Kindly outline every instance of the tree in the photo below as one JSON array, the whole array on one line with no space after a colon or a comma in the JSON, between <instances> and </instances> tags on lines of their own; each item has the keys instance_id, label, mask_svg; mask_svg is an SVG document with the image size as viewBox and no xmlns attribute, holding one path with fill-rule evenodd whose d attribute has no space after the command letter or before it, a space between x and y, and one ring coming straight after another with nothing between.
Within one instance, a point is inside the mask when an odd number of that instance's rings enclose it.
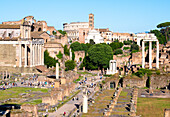
<instances>
[{"instance_id":1,"label":"tree","mask_svg":"<svg viewBox=\"0 0 170 117\"><path fill-rule=\"evenodd\" d=\"M55 35L58 33L55 31L52 32L54 36Z\"/></svg>"},{"instance_id":2,"label":"tree","mask_svg":"<svg viewBox=\"0 0 170 117\"><path fill-rule=\"evenodd\" d=\"M166 37L158 30L151 30L150 32L155 34L155 35L159 41L160 44L165 44L166 42Z\"/></svg>"},{"instance_id":3,"label":"tree","mask_svg":"<svg viewBox=\"0 0 170 117\"><path fill-rule=\"evenodd\" d=\"M117 49L116 51L115 49L114 55L123 54L123 51L121 49Z\"/></svg>"},{"instance_id":4,"label":"tree","mask_svg":"<svg viewBox=\"0 0 170 117\"><path fill-rule=\"evenodd\" d=\"M87 52L88 48L88 46L86 44L82 43L81 44L82 50L86 52Z\"/></svg>"},{"instance_id":5,"label":"tree","mask_svg":"<svg viewBox=\"0 0 170 117\"><path fill-rule=\"evenodd\" d=\"M58 52L60 53L56 55L58 59L62 59L63 57L63 53L62 55L61 51Z\"/></svg>"},{"instance_id":6,"label":"tree","mask_svg":"<svg viewBox=\"0 0 170 117\"><path fill-rule=\"evenodd\" d=\"M64 37L67 33L65 31L59 30L58 30Z\"/></svg>"},{"instance_id":7,"label":"tree","mask_svg":"<svg viewBox=\"0 0 170 117\"><path fill-rule=\"evenodd\" d=\"M112 42L109 46L111 47L113 51L119 48L122 48L123 44L122 42Z\"/></svg>"},{"instance_id":8,"label":"tree","mask_svg":"<svg viewBox=\"0 0 170 117\"><path fill-rule=\"evenodd\" d=\"M68 47L67 49L67 45L65 45L64 48L64 54L68 56L69 56L70 53Z\"/></svg>"},{"instance_id":9,"label":"tree","mask_svg":"<svg viewBox=\"0 0 170 117\"><path fill-rule=\"evenodd\" d=\"M92 40L91 38L89 43L92 45L96 44L95 43L93 39Z\"/></svg>"},{"instance_id":10,"label":"tree","mask_svg":"<svg viewBox=\"0 0 170 117\"><path fill-rule=\"evenodd\" d=\"M113 54L112 49L109 45L105 44L96 44L92 46L91 46L88 51L88 55L90 60L93 64L93 65L97 65L97 66L101 68L99 69L106 68L109 66L109 61L113 59Z\"/></svg>"},{"instance_id":11,"label":"tree","mask_svg":"<svg viewBox=\"0 0 170 117\"><path fill-rule=\"evenodd\" d=\"M47 65L48 68L54 66L55 67L57 62L58 62L54 57L53 59L50 55L49 57L49 54L47 50L45 50L44 55L44 64Z\"/></svg>"},{"instance_id":12,"label":"tree","mask_svg":"<svg viewBox=\"0 0 170 117\"><path fill-rule=\"evenodd\" d=\"M79 42L75 42L71 44L70 47L73 51L81 51L82 49L82 47L80 43Z\"/></svg>"},{"instance_id":13,"label":"tree","mask_svg":"<svg viewBox=\"0 0 170 117\"><path fill-rule=\"evenodd\" d=\"M67 60L65 63L66 71L69 70L73 70L75 68L76 64L73 60Z\"/></svg>"},{"instance_id":14,"label":"tree","mask_svg":"<svg viewBox=\"0 0 170 117\"><path fill-rule=\"evenodd\" d=\"M170 24L170 22L163 22L165 23L161 23L157 25L157 28L160 28L165 30L165 33L166 41L168 41L168 36Z\"/></svg>"},{"instance_id":15,"label":"tree","mask_svg":"<svg viewBox=\"0 0 170 117\"><path fill-rule=\"evenodd\" d=\"M131 46L131 48L132 54L134 52L138 52L139 50L139 46L137 44L133 43Z\"/></svg>"},{"instance_id":16,"label":"tree","mask_svg":"<svg viewBox=\"0 0 170 117\"><path fill-rule=\"evenodd\" d=\"M74 51L72 50L71 49L72 53L72 59L74 62L75 56Z\"/></svg>"},{"instance_id":17,"label":"tree","mask_svg":"<svg viewBox=\"0 0 170 117\"><path fill-rule=\"evenodd\" d=\"M124 43L123 41L124 45L131 45L132 42L130 41L124 41Z\"/></svg>"}]
</instances>

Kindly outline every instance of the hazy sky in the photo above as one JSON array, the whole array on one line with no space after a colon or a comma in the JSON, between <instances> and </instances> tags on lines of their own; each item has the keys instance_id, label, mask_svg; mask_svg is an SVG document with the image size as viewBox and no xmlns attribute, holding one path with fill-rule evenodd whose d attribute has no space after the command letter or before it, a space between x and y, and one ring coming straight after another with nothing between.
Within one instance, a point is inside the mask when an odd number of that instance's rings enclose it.
<instances>
[{"instance_id":1,"label":"hazy sky","mask_svg":"<svg viewBox=\"0 0 170 117\"><path fill-rule=\"evenodd\" d=\"M142 32L151 30L156 28L156 25L162 22L170 21L170 0L1 0L0 3L1 4L0 11L0 22L7 21L12 21L19 20L26 16L31 15L37 20L45 20L49 26L53 26L57 29L63 29L63 23L78 22L76 21L83 22L88 22L88 14L93 13L95 17L95 28L108 28L115 32Z\"/></svg>"}]
</instances>

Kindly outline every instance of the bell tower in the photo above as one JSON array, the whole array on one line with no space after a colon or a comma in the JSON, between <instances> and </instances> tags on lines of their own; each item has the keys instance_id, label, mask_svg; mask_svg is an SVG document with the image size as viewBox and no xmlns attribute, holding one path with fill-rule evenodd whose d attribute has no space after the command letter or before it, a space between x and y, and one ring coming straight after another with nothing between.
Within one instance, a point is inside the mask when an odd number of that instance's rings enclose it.
<instances>
[{"instance_id":1,"label":"bell tower","mask_svg":"<svg viewBox=\"0 0 170 117\"><path fill-rule=\"evenodd\" d=\"M89 27L92 31L94 28L94 14L90 13L92 14L89 14Z\"/></svg>"}]
</instances>

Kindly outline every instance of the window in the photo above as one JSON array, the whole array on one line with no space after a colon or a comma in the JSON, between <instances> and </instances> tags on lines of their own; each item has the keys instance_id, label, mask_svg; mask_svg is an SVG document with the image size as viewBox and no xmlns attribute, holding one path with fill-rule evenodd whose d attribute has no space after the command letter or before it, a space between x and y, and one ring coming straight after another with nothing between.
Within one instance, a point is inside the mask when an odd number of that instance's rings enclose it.
<instances>
[{"instance_id":1,"label":"window","mask_svg":"<svg viewBox=\"0 0 170 117\"><path fill-rule=\"evenodd\" d=\"M89 25L92 26L92 24Z\"/></svg>"},{"instance_id":2,"label":"window","mask_svg":"<svg viewBox=\"0 0 170 117\"><path fill-rule=\"evenodd\" d=\"M92 17L89 18L92 19Z\"/></svg>"}]
</instances>

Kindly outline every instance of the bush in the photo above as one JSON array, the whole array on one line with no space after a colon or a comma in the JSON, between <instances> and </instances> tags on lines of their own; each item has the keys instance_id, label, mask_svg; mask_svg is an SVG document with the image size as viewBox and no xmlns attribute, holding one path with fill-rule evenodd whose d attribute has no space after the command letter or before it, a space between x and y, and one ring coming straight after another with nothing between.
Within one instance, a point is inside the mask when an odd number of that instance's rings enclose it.
<instances>
[{"instance_id":1,"label":"bush","mask_svg":"<svg viewBox=\"0 0 170 117\"><path fill-rule=\"evenodd\" d=\"M146 73L149 78L152 74L151 70L147 69L142 69L144 68L140 69L135 73L136 76L141 77L145 75Z\"/></svg>"},{"instance_id":2,"label":"bush","mask_svg":"<svg viewBox=\"0 0 170 117\"><path fill-rule=\"evenodd\" d=\"M82 61L82 58L80 56L79 60Z\"/></svg>"},{"instance_id":3,"label":"bush","mask_svg":"<svg viewBox=\"0 0 170 117\"><path fill-rule=\"evenodd\" d=\"M130 47L125 47L122 49L126 50L131 48Z\"/></svg>"},{"instance_id":4,"label":"bush","mask_svg":"<svg viewBox=\"0 0 170 117\"><path fill-rule=\"evenodd\" d=\"M64 48L64 54L68 56L69 56L70 52L69 54L69 48L68 50L67 45L65 45Z\"/></svg>"},{"instance_id":5,"label":"bush","mask_svg":"<svg viewBox=\"0 0 170 117\"><path fill-rule=\"evenodd\" d=\"M60 53L56 55L58 59L62 59L63 57L63 53L62 55L61 51L58 52Z\"/></svg>"},{"instance_id":6,"label":"bush","mask_svg":"<svg viewBox=\"0 0 170 117\"><path fill-rule=\"evenodd\" d=\"M123 41L124 45L131 45L131 41L124 41L124 43Z\"/></svg>"},{"instance_id":7,"label":"bush","mask_svg":"<svg viewBox=\"0 0 170 117\"><path fill-rule=\"evenodd\" d=\"M75 68L76 64L73 60L67 60L65 63L66 70L65 68L66 71L71 70L73 70Z\"/></svg>"},{"instance_id":8,"label":"bush","mask_svg":"<svg viewBox=\"0 0 170 117\"><path fill-rule=\"evenodd\" d=\"M48 68L54 66L55 67L57 62L59 62L54 58L53 58L50 56L49 55L48 51L46 49L44 52L44 64L47 65Z\"/></svg>"},{"instance_id":9,"label":"bush","mask_svg":"<svg viewBox=\"0 0 170 117\"><path fill-rule=\"evenodd\" d=\"M156 73L158 75L160 75L160 70L157 70Z\"/></svg>"},{"instance_id":10,"label":"bush","mask_svg":"<svg viewBox=\"0 0 170 117\"><path fill-rule=\"evenodd\" d=\"M117 49L114 53L114 55L123 54L123 51L121 49Z\"/></svg>"}]
</instances>

